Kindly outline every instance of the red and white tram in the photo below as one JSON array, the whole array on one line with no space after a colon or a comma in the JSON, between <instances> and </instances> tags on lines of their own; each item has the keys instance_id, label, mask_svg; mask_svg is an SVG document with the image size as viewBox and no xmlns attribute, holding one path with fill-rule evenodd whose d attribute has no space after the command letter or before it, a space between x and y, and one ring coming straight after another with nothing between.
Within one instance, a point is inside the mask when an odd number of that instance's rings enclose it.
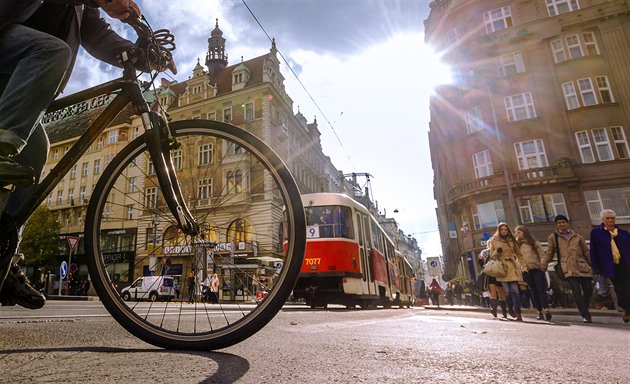
<instances>
[{"instance_id":1,"label":"red and white tram","mask_svg":"<svg viewBox=\"0 0 630 384\"><path fill-rule=\"evenodd\" d=\"M327 193L318 193L302 195L307 220L307 245L302 269L293 293L295 299L304 299L307 305L313 307L325 307L329 304L340 304L352 308L358 305L363 308L379 306L387 307L396 306L411 306L414 298L413 289L413 272L410 265L400 252L395 251L394 244L367 209L361 204L346 195Z\"/></svg>"}]
</instances>

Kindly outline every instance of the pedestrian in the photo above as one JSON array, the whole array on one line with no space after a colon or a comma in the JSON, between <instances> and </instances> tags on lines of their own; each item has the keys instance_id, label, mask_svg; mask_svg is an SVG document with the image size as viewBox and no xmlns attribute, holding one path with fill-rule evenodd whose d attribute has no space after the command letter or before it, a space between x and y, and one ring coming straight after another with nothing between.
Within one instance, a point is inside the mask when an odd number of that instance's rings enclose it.
<instances>
[{"instance_id":1,"label":"pedestrian","mask_svg":"<svg viewBox=\"0 0 630 384\"><path fill-rule=\"evenodd\" d=\"M547 290L547 281L545 273L541 268L541 259L546 255L541 245L533 236L527 227L523 226L518 226L515 230L516 238L527 267L527 271L523 277L530 290L530 297L534 306L538 312L537 320L551 320L552 315L549 309L549 304Z\"/></svg>"},{"instance_id":2,"label":"pedestrian","mask_svg":"<svg viewBox=\"0 0 630 384\"><path fill-rule=\"evenodd\" d=\"M541 262L541 270L546 270L555 253L559 255L560 263L561 268L572 291L575 303L585 323L592 323L592 318L588 308L593 291L593 286L592 282L593 274L590 263L589 250L583 237L573 230L569 228L569 222L567 217L563 215L558 215L554 218L557 230L548 236L548 247L544 258Z\"/></svg>"},{"instance_id":3,"label":"pedestrian","mask_svg":"<svg viewBox=\"0 0 630 384\"><path fill-rule=\"evenodd\" d=\"M439 300L440 295L442 294L444 290L443 289L439 283L434 277L432 281L429 286L429 290L431 295L431 298L433 305L437 305L438 309L440 307Z\"/></svg>"},{"instance_id":4,"label":"pedestrian","mask_svg":"<svg viewBox=\"0 0 630 384\"><path fill-rule=\"evenodd\" d=\"M606 209L601 212L602 224L598 227L592 229L590 236L590 253L591 265L596 272L611 280L616 294L619 307L623 308L624 312L622 319L626 323L630 322L630 232L621 228L616 225L616 213L612 210Z\"/></svg>"},{"instance_id":5,"label":"pedestrian","mask_svg":"<svg viewBox=\"0 0 630 384\"><path fill-rule=\"evenodd\" d=\"M485 282L484 287L486 288L489 294L489 301L488 301L491 313L495 319L497 317L497 307L500 306L503 318L507 320L507 308L505 296L502 285L497 281L496 277L490 276L483 273L484 279L481 280ZM489 260L490 258L490 249L488 248L480 252L478 256L478 260L482 269Z\"/></svg>"},{"instance_id":6,"label":"pedestrian","mask_svg":"<svg viewBox=\"0 0 630 384\"><path fill-rule=\"evenodd\" d=\"M457 305L463 305L463 301L462 300L464 291L463 288L462 284L458 281L455 283L454 290L455 300Z\"/></svg>"},{"instance_id":7,"label":"pedestrian","mask_svg":"<svg viewBox=\"0 0 630 384\"><path fill-rule=\"evenodd\" d=\"M189 297L188 303L194 303L195 301L195 292L196 280L195 276L194 271L191 271L187 279L187 282Z\"/></svg>"},{"instance_id":8,"label":"pedestrian","mask_svg":"<svg viewBox=\"0 0 630 384\"><path fill-rule=\"evenodd\" d=\"M211 298L211 302L215 304L219 304L219 295L218 297L219 290L219 286L220 282L217 274L215 272L212 277L210 285Z\"/></svg>"},{"instance_id":9,"label":"pedestrian","mask_svg":"<svg viewBox=\"0 0 630 384\"><path fill-rule=\"evenodd\" d=\"M521 304L519 286L519 282L523 282L523 272L527 271L524 259L520 252L516 239L506 223L502 222L498 226L496 232L488 242L488 247L492 255L502 262L507 272L505 276L496 278L497 282L501 283L505 295L511 299L513 308L510 308L510 315L518 321L522 321L521 310Z\"/></svg>"},{"instance_id":10,"label":"pedestrian","mask_svg":"<svg viewBox=\"0 0 630 384\"><path fill-rule=\"evenodd\" d=\"M446 282L445 291L445 293L446 299L450 306L453 306L454 304L454 290L450 282Z\"/></svg>"},{"instance_id":11,"label":"pedestrian","mask_svg":"<svg viewBox=\"0 0 630 384\"><path fill-rule=\"evenodd\" d=\"M490 307L491 307L490 303L491 299L491 295L489 291L488 290L484 290L482 294L483 299L483 303L482 301L483 307L489 308Z\"/></svg>"}]
</instances>

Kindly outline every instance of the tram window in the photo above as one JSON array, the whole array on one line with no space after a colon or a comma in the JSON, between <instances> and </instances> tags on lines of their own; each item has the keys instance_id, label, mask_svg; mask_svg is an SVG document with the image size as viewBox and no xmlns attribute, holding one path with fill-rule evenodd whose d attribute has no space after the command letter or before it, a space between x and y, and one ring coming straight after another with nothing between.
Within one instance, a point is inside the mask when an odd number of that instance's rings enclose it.
<instances>
[{"instance_id":1,"label":"tram window","mask_svg":"<svg viewBox=\"0 0 630 384\"><path fill-rule=\"evenodd\" d=\"M313 207L305 207L307 226L307 237L310 238L354 238L354 232L352 220L352 214L349 207L339 206L317 206Z\"/></svg>"}]
</instances>

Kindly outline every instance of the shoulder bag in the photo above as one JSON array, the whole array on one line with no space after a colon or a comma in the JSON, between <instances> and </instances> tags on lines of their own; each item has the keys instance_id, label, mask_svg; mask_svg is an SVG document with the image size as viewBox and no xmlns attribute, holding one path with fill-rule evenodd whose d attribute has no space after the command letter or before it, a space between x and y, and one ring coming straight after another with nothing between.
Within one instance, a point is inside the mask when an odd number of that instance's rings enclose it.
<instances>
[{"instance_id":1,"label":"shoulder bag","mask_svg":"<svg viewBox=\"0 0 630 384\"><path fill-rule=\"evenodd\" d=\"M483 273L489 276L494 277L504 277L507 275L507 271L503 263L494 257L491 257L486 263L483 268Z\"/></svg>"},{"instance_id":2,"label":"shoulder bag","mask_svg":"<svg viewBox=\"0 0 630 384\"><path fill-rule=\"evenodd\" d=\"M555 248L557 256L557 262L555 266L554 265L554 270L557 276L560 280L566 280L566 277L563 271L561 266L560 255L558 240L558 234L554 232L555 242Z\"/></svg>"}]
</instances>

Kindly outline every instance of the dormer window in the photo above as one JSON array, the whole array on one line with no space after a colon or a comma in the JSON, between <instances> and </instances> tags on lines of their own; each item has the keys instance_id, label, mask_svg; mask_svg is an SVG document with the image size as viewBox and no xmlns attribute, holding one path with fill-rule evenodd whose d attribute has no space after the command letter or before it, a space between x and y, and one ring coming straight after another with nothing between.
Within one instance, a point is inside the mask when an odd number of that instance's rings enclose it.
<instances>
[{"instance_id":1,"label":"dormer window","mask_svg":"<svg viewBox=\"0 0 630 384\"><path fill-rule=\"evenodd\" d=\"M237 73L239 74L234 74L234 79L233 83L236 84L243 82L243 73Z\"/></svg>"}]
</instances>

